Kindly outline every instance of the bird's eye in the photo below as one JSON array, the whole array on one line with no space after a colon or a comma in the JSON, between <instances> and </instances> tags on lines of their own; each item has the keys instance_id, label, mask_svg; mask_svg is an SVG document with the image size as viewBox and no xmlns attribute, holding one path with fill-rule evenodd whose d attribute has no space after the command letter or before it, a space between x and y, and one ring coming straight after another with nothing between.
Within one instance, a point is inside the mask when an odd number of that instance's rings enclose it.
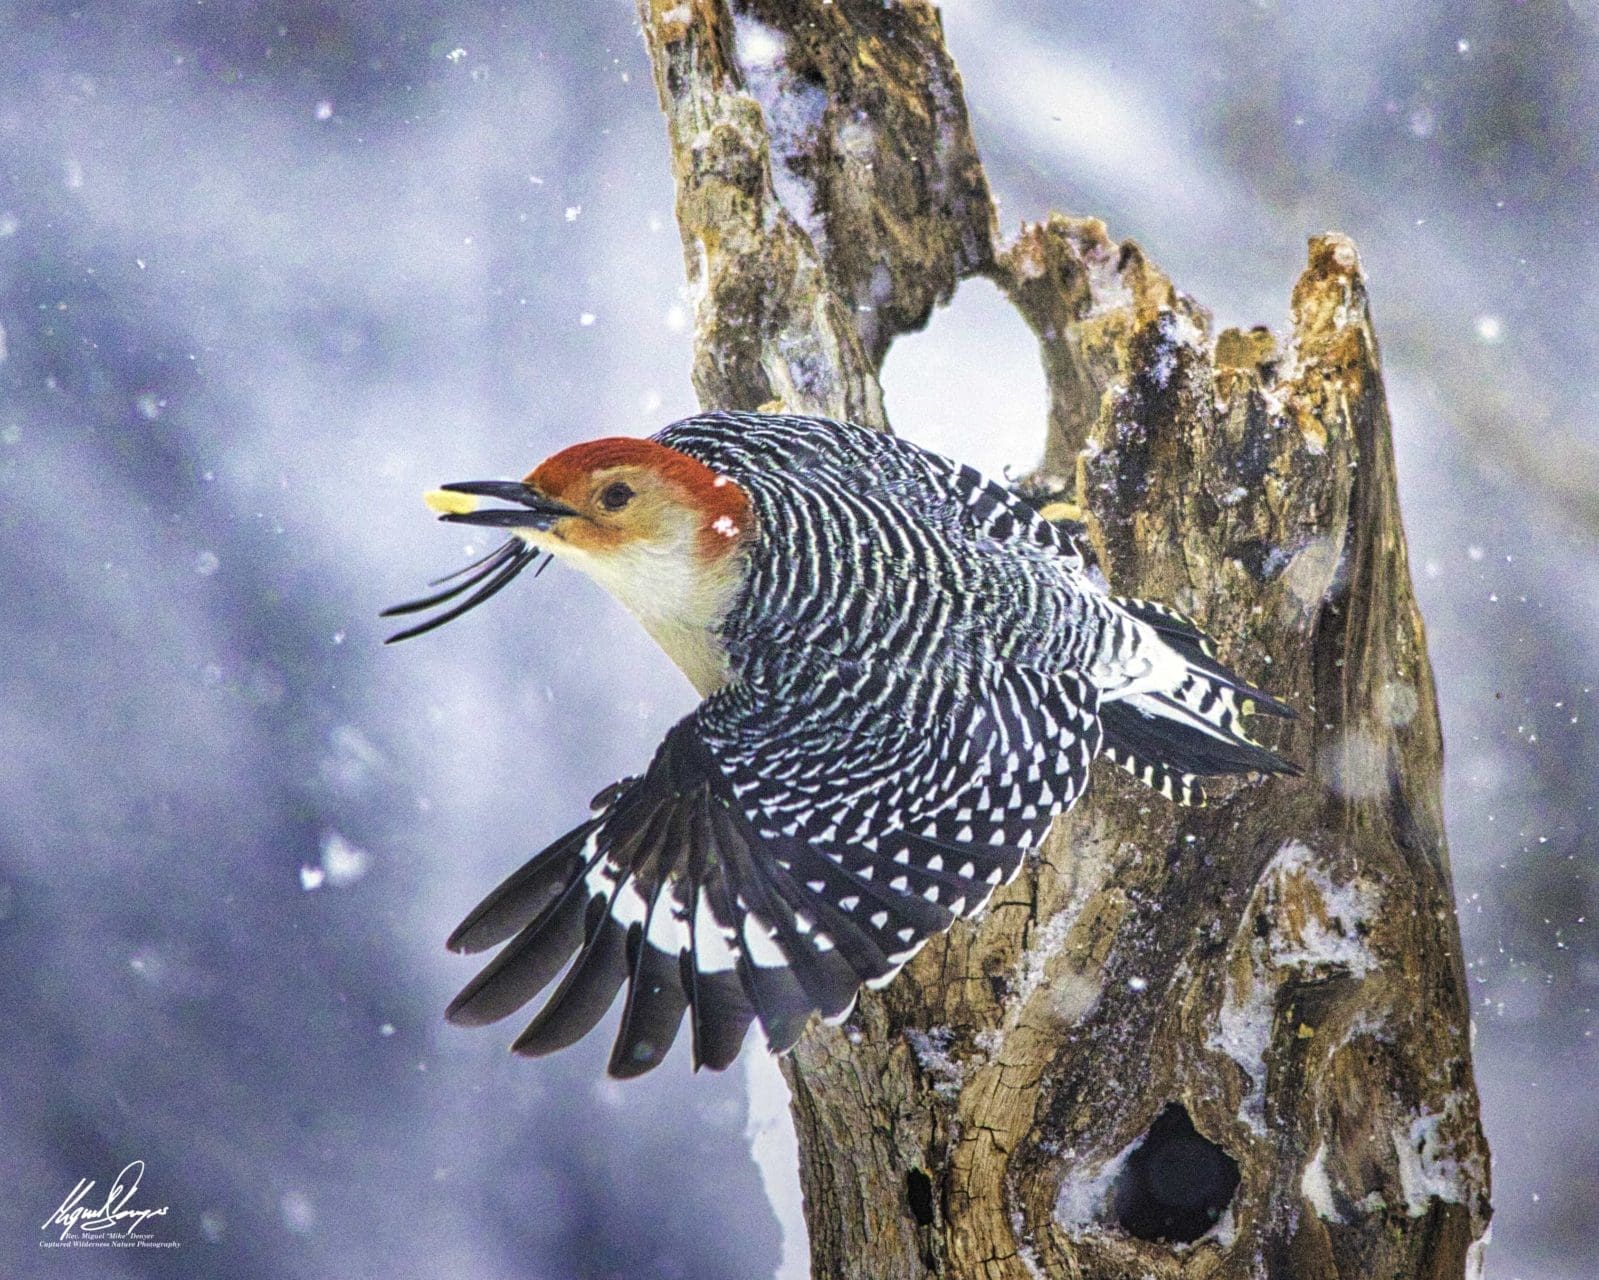
<instances>
[{"instance_id":1,"label":"bird's eye","mask_svg":"<svg viewBox=\"0 0 1599 1280\"><path fill-rule=\"evenodd\" d=\"M600 504L605 510L613 512L621 510L634 497L634 490L624 482L614 482L606 487L601 493L599 498Z\"/></svg>"}]
</instances>

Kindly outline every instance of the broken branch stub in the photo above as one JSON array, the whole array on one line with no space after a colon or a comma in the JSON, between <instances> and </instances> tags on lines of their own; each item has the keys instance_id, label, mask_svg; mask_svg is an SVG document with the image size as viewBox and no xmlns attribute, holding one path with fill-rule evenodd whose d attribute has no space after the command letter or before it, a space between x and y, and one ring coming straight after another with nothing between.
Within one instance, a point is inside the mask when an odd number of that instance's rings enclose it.
<instances>
[{"instance_id":1,"label":"broken branch stub","mask_svg":"<svg viewBox=\"0 0 1599 1280\"><path fill-rule=\"evenodd\" d=\"M1161 599L1197 616L1230 664L1300 710L1297 722L1262 729L1306 776L1214 785L1209 809L1179 810L1102 763L1089 794L977 924L958 923L840 1029L816 1025L783 1064L793 1095L815 1275L881 1280L903 1277L1457 1277L1488 1222L1488 1170L1468 1047L1469 1016L1439 803L1441 747L1430 667L1408 574L1379 361L1357 253L1343 236L1318 236L1292 298L1293 333L1281 348L1265 329L1211 336L1209 317L1128 242L1115 244L1096 220L1052 217L994 253L992 209L933 8L852 1L818 6L644 1L640 10L669 124L689 279L698 286L695 383L707 408L782 406L884 425L877 376L883 352L969 274L992 276L1036 332L1050 389L1043 470L1074 492L1095 557L1118 591Z\"/></svg>"},{"instance_id":2,"label":"broken branch stub","mask_svg":"<svg viewBox=\"0 0 1599 1280\"><path fill-rule=\"evenodd\" d=\"M793 5L772 0L731 8L718 0L640 0L640 14L668 127L677 191L677 213L696 322L695 385L703 404L731 410L779 402L790 412L817 413L885 427L877 369L893 337L924 325L933 305L949 300L959 279L988 265L993 237L993 207L969 132L958 77L944 48L938 12L928 4Z\"/></svg>"}]
</instances>

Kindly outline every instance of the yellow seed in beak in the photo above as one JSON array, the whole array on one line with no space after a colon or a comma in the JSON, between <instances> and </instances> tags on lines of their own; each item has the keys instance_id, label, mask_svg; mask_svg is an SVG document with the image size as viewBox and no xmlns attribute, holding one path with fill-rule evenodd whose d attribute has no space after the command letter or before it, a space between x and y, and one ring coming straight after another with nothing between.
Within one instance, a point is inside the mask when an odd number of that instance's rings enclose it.
<instances>
[{"instance_id":1,"label":"yellow seed in beak","mask_svg":"<svg viewBox=\"0 0 1599 1280\"><path fill-rule=\"evenodd\" d=\"M431 510L441 514L465 514L476 510L480 506L478 499L472 495L441 489L431 489L423 495L424 501Z\"/></svg>"}]
</instances>

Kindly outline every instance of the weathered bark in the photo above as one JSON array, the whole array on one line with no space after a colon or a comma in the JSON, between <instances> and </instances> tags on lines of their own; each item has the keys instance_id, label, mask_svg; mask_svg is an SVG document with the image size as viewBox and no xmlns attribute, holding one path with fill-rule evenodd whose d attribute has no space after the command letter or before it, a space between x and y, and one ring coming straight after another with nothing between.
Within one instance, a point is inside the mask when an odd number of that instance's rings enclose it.
<instances>
[{"instance_id":1,"label":"weathered bark","mask_svg":"<svg viewBox=\"0 0 1599 1280\"><path fill-rule=\"evenodd\" d=\"M1317 237L1292 299L1293 333L1281 349L1264 329L1209 336L1209 317L1128 243L1114 244L1097 221L1052 217L995 251L992 208L936 13L928 4L846 0L828 5L641 0L641 15L668 118L689 278L699 284L695 384L707 407L783 406L884 424L876 372L889 345L972 273L994 277L1036 332L1051 391L1044 472L1075 494L1089 543L1118 591L1166 600L1201 619L1231 665L1301 710L1276 739L1307 776L1215 786L1209 809L1178 810L1109 767L979 924L958 924L840 1029L816 1025L784 1065L792 1089L817 1277L1458 1277L1488 1222L1488 1166L1469 1054L1469 1015L1439 802L1441 746L1431 671L1408 574L1379 359L1355 246L1337 234Z\"/></svg>"}]
</instances>

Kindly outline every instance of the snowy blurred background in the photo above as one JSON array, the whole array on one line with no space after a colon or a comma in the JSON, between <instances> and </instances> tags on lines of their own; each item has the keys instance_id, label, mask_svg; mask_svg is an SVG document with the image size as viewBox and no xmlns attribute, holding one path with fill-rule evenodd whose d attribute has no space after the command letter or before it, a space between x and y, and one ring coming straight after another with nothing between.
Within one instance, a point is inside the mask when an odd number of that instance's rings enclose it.
<instances>
[{"instance_id":1,"label":"snowy blurred background","mask_svg":"<svg viewBox=\"0 0 1599 1280\"><path fill-rule=\"evenodd\" d=\"M0 21L0 979L8 1032L0 1047L0 1275L346 1275L437 1276L734 1280L803 1273L773 1069L690 1077L684 1052L642 1082L603 1083L604 1037L539 1064L506 1055L507 1033L446 1029L439 1011L474 966L444 953L441 940L485 887L580 814L594 789L639 766L694 695L634 625L574 574L551 573L434 636L386 650L376 613L473 550L420 505L437 481L520 473L555 448L599 433L646 433L691 409L688 329L663 127L631 4L2 2ZM1006 231L1053 208L1104 216L1228 324L1284 323L1307 234L1334 227L1356 237L1368 271L1395 412L1406 524L1441 687L1449 758L1447 802L1497 1200L1490 1277L1591 1277L1599 1234L1599 1094L1596 1083L1599 647L1599 14L1592 0L1380 3L957 1L945 17ZM887 361L887 402L901 432L994 469L1037 457L1044 393L1030 339L985 283L975 283ZM140 1201L166 1205L176 1253L39 1252L39 1225L80 1177L107 1178L134 1157L148 1162Z\"/></svg>"}]
</instances>

